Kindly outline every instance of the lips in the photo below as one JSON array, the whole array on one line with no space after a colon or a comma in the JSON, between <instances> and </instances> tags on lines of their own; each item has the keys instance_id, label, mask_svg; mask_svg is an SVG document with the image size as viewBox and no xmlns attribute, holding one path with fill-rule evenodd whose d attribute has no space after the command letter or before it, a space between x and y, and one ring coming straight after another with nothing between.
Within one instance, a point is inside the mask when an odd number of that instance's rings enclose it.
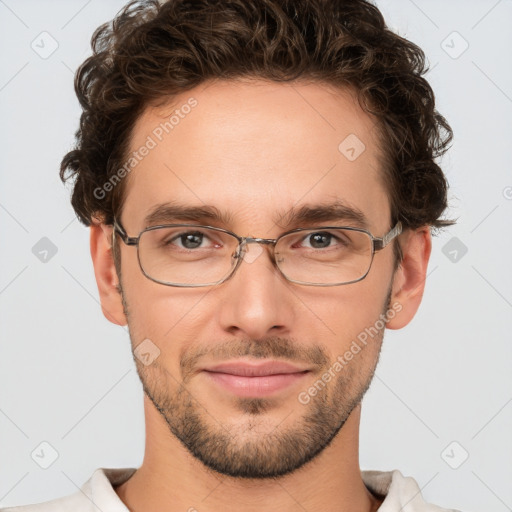
<instances>
[{"instance_id":1,"label":"lips","mask_svg":"<svg viewBox=\"0 0 512 512\"><path fill-rule=\"evenodd\" d=\"M202 369L206 376L218 386L230 392L243 397L255 397L266 396L284 389L304 378L309 373L309 369L296 366L286 362L278 361L267 361L255 363L236 361L238 362L228 362L207 367Z\"/></svg>"},{"instance_id":2,"label":"lips","mask_svg":"<svg viewBox=\"0 0 512 512\"><path fill-rule=\"evenodd\" d=\"M235 375L250 377L259 376L297 373L308 370L305 368L300 368L289 363L278 361L264 361L266 362L259 363L237 362L225 363L205 368L206 371L224 373Z\"/></svg>"}]
</instances>

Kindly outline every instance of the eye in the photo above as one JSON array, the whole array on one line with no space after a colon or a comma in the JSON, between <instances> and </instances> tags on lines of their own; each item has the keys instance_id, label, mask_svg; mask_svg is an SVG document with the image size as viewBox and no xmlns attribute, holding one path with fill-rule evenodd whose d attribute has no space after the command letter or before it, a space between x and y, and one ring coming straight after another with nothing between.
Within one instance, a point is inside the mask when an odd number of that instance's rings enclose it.
<instances>
[{"instance_id":1,"label":"eye","mask_svg":"<svg viewBox=\"0 0 512 512\"><path fill-rule=\"evenodd\" d=\"M339 237L330 232L326 231L319 231L317 232L311 233L304 237L301 241L303 246L308 248L317 249L323 249L331 247L335 245L343 246L348 244L343 240Z\"/></svg>"},{"instance_id":2,"label":"eye","mask_svg":"<svg viewBox=\"0 0 512 512\"><path fill-rule=\"evenodd\" d=\"M173 235L167 237L163 244L165 246L176 246L179 248L190 250L199 249L208 249L218 247L220 244L211 240L206 233L199 231L186 231L188 232L173 233Z\"/></svg>"}]
</instances>

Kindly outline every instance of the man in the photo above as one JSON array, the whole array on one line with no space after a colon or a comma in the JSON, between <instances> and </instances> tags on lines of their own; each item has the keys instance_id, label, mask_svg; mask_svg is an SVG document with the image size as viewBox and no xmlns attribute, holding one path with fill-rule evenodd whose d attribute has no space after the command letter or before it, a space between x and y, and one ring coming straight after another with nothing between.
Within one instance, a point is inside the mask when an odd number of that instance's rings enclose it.
<instances>
[{"instance_id":1,"label":"man","mask_svg":"<svg viewBox=\"0 0 512 512\"><path fill-rule=\"evenodd\" d=\"M117 325L128 325L136 367L143 385L147 443L141 468L98 469L78 493L46 503L13 509L20 511L187 511L214 512L222 510L445 511L424 501L415 480L398 472L360 471L358 457L358 436L362 399L371 382L378 361L385 329L400 329L412 321L421 301L431 247L431 230L452 223L440 218L446 207L446 180L435 159L448 149L451 128L435 109L433 92L424 78L424 55L418 47L387 30L378 8L363 0L208 0L130 3L111 25L100 26L93 39L93 54L77 73L76 90L83 109L76 147L62 159L61 178L75 177L72 203L80 220L90 228L91 253L104 316Z\"/></svg>"}]
</instances>

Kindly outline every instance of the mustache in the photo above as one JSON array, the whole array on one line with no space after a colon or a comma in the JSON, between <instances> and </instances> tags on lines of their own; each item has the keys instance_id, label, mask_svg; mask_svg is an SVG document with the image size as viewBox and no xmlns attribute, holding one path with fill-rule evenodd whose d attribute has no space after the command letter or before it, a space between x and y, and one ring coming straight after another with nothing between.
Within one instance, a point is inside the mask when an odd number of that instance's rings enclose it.
<instances>
[{"instance_id":1,"label":"mustache","mask_svg":"<svg viewBox=\"0 0 512 512\"><path fill-rule=\"evenodd\" d=\"M304 363L320 369L329 363L329 358L325 349L321 345L306 346L288 338L278 337L270 337L258 340L250 339L241 339L197 348L192 352L182 352L180 359L180 368L184 377L192 374L200 361L205 358L210 362L218 362L241 357L252 357L258 359L268 358L285 360L297 363Z\"/></svg>"}]
</instances>

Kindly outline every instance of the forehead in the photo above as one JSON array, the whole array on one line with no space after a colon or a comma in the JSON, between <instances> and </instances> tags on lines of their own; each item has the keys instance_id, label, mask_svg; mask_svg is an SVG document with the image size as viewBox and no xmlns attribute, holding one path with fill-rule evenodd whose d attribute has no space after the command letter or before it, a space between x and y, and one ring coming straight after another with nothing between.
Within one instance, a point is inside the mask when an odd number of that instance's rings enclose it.
<instances>
[{"instance_id":1,"label":"forehead","mask_svg":"<svg viewBox=\"0 0 512 512\"><path fill-rule=\"evenodd\" d=\"M132 165L126 179L123 221L132 229L144 229L144 219L156 206L171 202L193 206L213 206L234 222L230 228L250 222L257 229L270 229L277 213L307 205L312 206L336 202L345 204L365 213L373 230L388 226L389 207L382 174L377 128L373 119L360 108L354 94L350 91L312 83L280 83L250 80L208 82L175 97L164 105L147 108L134 126L130 147Z\"/></svg>"}]
</instances>

